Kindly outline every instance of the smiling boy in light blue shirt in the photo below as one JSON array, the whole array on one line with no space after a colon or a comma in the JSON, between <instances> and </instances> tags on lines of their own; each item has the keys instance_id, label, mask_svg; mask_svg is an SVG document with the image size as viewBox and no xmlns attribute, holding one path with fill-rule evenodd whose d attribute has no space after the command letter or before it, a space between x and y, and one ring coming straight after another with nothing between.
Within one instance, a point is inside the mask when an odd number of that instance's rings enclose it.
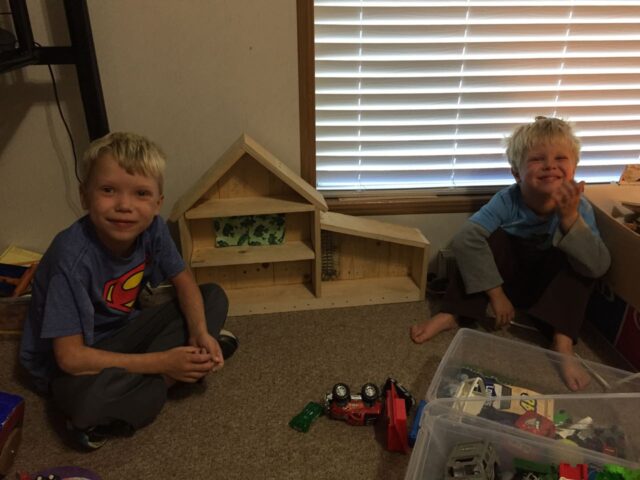
<instances>
[{"instance_id":1,"label":"smiling boy in light blue shirt","mask_svg":"<svg viewBox=\"0 0 640 480\"><path fill-rule=\"evenodd\" d=\"M540 321L541 330L551 336L551 348L555 351L571 355L582 324L589 296L595 279L605 274L610 264L609 252L600 237L591 206L582 196L585 182L578 183L573 179L579 158L580 144L568 123L556 118L537 117L534 122L517 127L507 142L507 155L516 183L500 191L484 206L467 221L451 243L460 273L450 283L440 312L424 322L411 328L411 339L417 343L426 342L442 331L458 327L459 318L481 319L485 317L487 303L499 329L514 320L516 306ZM589 376L575 361L564 361L561 374L570 390L580 390L588 384Z\"/></svg>"}]
</instances>

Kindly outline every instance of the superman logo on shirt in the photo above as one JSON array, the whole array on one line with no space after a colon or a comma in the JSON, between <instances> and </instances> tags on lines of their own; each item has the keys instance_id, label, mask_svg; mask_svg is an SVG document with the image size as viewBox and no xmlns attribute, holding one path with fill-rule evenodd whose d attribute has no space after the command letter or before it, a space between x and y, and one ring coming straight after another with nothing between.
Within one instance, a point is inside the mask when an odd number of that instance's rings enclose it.
<instances>
[{"instance_id":1,"label":"superman logo on shirt","mask_svg":"<svg viewBox=\"0 0 640 480\"><path fill-rule=\"evenodd\" d=\"M117 278L109 281L105 283L103 291L103 297L108 307L127 313L132 311L139 293L141 287L144 271L145 261L136 267Z\"/></svg>"}]
</instances>

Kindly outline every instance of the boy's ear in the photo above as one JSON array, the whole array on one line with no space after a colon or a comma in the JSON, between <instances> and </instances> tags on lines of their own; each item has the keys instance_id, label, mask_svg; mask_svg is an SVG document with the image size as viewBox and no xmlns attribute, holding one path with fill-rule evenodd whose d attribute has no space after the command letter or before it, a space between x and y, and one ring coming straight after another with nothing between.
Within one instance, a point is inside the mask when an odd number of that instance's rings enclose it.
<instances>
[{"instance_id":1,"label":"boy's ear","mask_svg":"<svg viewBox=\"0 0 640 480\"><path fill-rule=\"evenodd\" d=\"M511 168L511 172L516 181L516 182L520 182L520 176L518 172L513 168Z\"/></svg>"},{"instance_id":2,"label":"boy's ear","mask_svg":"<svg viewBox=\"0 0 640 480\"><path fill-rule=\"evenodd\" d=\"M164 199L164 195L161 193L158 198L155 207L155 214L158 215L160 211L163 204Z\"/></svg>"}]
</instances>

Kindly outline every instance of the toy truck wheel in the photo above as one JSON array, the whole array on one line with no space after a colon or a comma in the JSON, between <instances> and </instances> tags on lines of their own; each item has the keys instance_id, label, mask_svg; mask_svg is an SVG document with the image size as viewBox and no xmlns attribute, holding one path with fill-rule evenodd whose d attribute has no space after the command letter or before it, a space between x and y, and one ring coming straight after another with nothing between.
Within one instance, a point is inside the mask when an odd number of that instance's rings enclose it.
<instances>
[{"instance_id":1,"label":"toy truck wheel","mask_svg":"<svg viewBox=\"0 0 640 480\"><path fill-rule=\"evenodd\" d=\"M347 384L343 383L338 383L333 386L332 392L332 398L335 403L340 406L344 406L349 402L350 398L350 390Z\"/></svg>"},{"instance_id":2,"label":"toy truck wheel","mask_svg":"<svg viewBox=\"0 0 640 480\"><path fill-rule=\"evenodd\" d=\"M365 383L361 389L361 396L364 403L368 406L373 405L380 395L380 390L378 386L372 383Z\"/></svg>"}]
</instances>

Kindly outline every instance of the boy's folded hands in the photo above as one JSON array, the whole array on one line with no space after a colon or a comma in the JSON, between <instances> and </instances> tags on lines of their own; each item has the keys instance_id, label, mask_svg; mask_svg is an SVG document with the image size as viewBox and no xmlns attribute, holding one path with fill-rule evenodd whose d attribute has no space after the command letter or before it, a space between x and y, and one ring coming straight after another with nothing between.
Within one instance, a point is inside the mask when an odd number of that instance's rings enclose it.
<instances>
[{"instance_id":1,"label":"boy's folded hands","mask_svg":"<svg viewBox=\"0 0 640 480\"><path fill-rule=\"evenodd\" d=\"M164 373L175 380L187 383L194 383L211 371L215 365L212 355L205 350L197 347L189 346L181 346L170 349L165 352L165 364Z\"/></svg>"},{"instance_id":2,"label":"boy's folded hands","mask_svg":"<svg viewBox=\"0 0 640 480\"><path fill-rule=\"evenodd\" d=\"M224 359L221 348L217 340L206 331L204 331L193 335L189 339L188 344L192 346L200 349L204 352L210 354L214 365L211 371L219 371L224 365Z\"/></svg>"}]
</instances>

